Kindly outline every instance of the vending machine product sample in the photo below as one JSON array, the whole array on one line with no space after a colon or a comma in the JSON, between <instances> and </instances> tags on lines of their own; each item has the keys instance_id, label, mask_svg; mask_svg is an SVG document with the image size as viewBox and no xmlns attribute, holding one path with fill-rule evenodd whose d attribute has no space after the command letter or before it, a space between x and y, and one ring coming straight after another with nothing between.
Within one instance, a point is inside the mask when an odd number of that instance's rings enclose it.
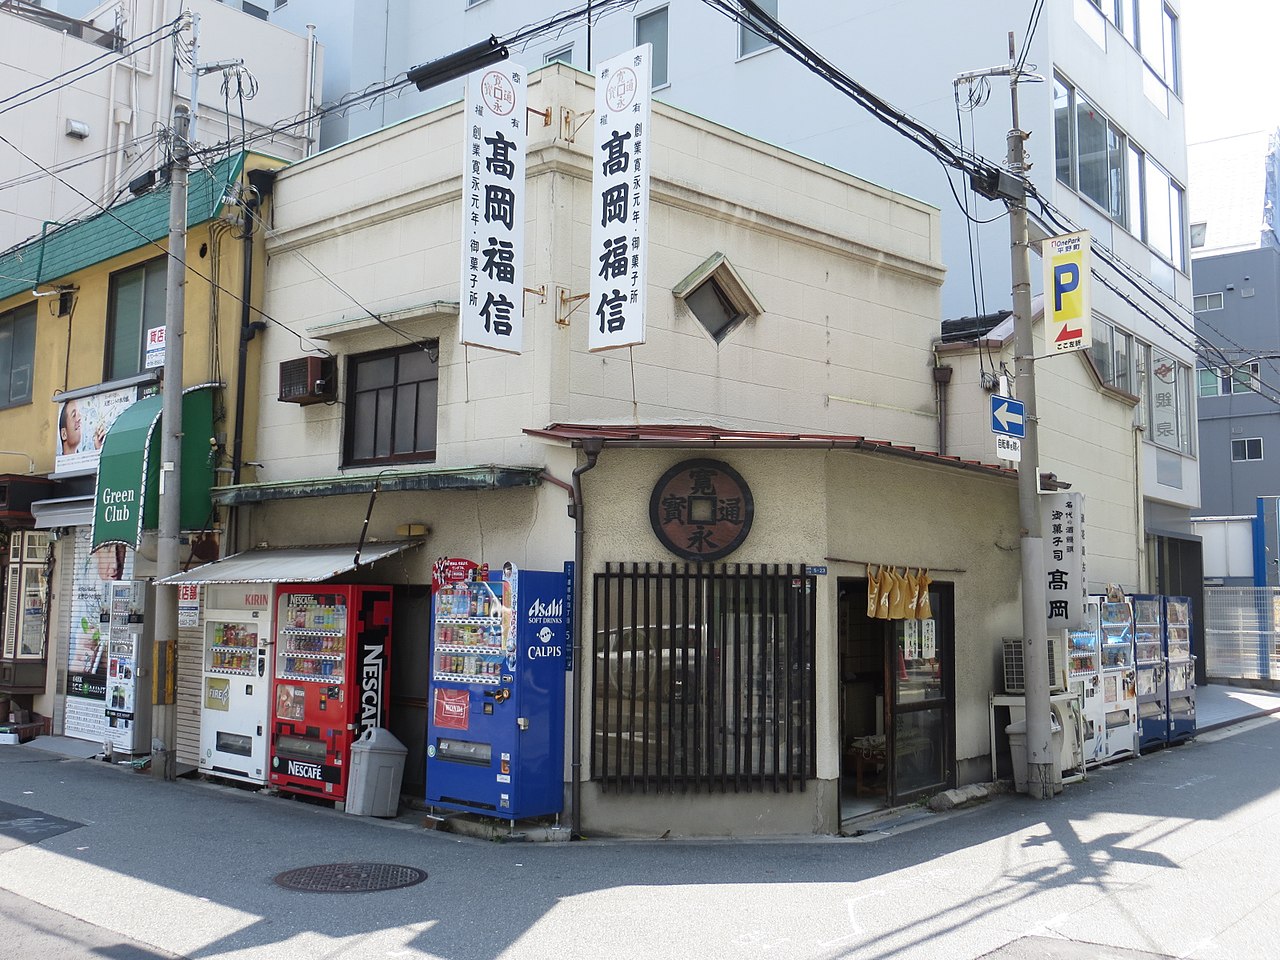
<instances>
[{"instance_id":1,"label":"vending machine product sample","mask_svg":"<svg viewBox=\"0 0 1280 960\"><path fill-rule=\"evenodd\" d=\"M510 564L493 573L464 560L438 562L433 598L431 675L427 738L426 800L433 805L514 820L560 812L563 802L564 700L567 670L571 665L572 563L563 572L523 571Z\"/></svg>"},{"instance_id":2,"label":"vending machine product sample","mask_svg":"<svg viewBox=\"0 0 1280 960\"><path fill-rule=\"evenodd\" d=\"M270 783L281 791L316 796L340 802L345 800L349 773L350 745L369 728L386 726L393 590L387 586L326 585L281 585L276 588L275 617L275 668L271 710L272 724Z\"/></svg>"},{"instance_id":3,"label":"vending machine product sample","mask_svg":"<svg viewBox=\"0 0 1280 960\"><path fill-rule=\"evenodd\" d=\"M269 732L272 674L269 652L272 638L273 593L270 587L259 584L208 584L204 609L204 649L202 689L200 769L204 772L250 783L267 783L267 745Z\"/></svg>"}]
</instances>

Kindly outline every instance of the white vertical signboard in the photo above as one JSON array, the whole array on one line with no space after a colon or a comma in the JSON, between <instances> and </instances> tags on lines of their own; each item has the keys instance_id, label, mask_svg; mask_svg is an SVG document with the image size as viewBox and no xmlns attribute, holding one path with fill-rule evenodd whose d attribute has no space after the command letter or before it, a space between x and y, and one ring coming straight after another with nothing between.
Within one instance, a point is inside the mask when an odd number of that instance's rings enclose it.
<instances>
[{"instance_id":1,"label":"white vertical signboard","mask_svg":"<svg viewBox=\"0 0 1280 960\"><path fill-rule=\"evenodd\" d=\"M1050 354L1090 349L1092 345L1091 316L1091 252L1089 231L1081 232L1045 239L1041 247L1044 267L1045 311L1045 336Z\"/></svg>"},{"instance_id":2,"label":"white vertical signboard","mask_svg":"<svg viewBox=\"0 0 1280 960\"><path fill-rule=\"evenodd\" d=\"M1087 578L1085 539L1084 495L1079 493L1056 492L1041 495L1042 533L1045 557L1047 612L1047 625L1050 630L1083 628L1086 624Z\"/></svg>"},{"instance_id":3,"label":"white vertical signboard","mask_svg":"<svg viewBox=\"0 0 1280 960\"><path fill-rule=\"evenodd\" d=\"M592 198L592 235L589 350L598 350L644 343L647 219L649 192L649 142L652 45L647 43L601 64L596 71Z\"/></svg>"},{"instance_id":4,"label":"white vertical signboard","mask_svg":"<svg viewBox=\"0 0 1280 960\"><path fill-rule=\"evenodd\" d=\"M462 231L462 286L460 298L460 341L467 344L518 353L523 349L524 200L526 161L526 92L524 71L521 66L503 64L473 74L468 78L465 117Z\"/></svg>"}]
</instances>

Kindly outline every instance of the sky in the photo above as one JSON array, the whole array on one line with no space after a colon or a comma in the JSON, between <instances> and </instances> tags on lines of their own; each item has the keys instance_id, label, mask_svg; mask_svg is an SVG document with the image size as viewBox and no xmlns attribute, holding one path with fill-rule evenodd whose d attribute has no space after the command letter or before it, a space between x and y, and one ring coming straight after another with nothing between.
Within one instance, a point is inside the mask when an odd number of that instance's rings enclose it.
<instances>
[{"instance_id":1,"label":"sky","mask_svg":"<svg viewBox=\"0 0 1280 960\"><path fill-rule=\"evenodd\" d=\"M1183 0L1180 6L1182 37L1184 98L1188 144L1254 131L1273 130L1280 125L1280 47L1280 0Z\"/></svg>"}]
</instances>

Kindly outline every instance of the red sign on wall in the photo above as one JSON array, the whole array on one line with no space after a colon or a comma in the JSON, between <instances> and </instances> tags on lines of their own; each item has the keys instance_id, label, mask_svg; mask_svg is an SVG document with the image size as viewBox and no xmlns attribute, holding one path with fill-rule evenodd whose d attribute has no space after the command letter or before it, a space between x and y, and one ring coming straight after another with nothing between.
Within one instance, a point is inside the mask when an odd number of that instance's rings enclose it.
<instances>
[{"instance_id":1,"label":"red sign on wall","mask_svg":"<svg viewBox=\"0 0 1280 960\"><path fill-rule=\"evenodd\" d=\"M437 727L465 730L469 729L469 691L464 689L453 689L437 688L434 692L434 722Z\"/></svg>"}]
</instances>

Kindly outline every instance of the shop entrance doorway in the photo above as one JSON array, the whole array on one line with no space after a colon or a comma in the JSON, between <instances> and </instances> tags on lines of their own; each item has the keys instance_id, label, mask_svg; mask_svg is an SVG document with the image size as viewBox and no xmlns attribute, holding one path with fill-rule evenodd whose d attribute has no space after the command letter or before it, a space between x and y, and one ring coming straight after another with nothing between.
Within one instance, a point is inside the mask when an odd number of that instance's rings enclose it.
<instances>
[{"instance_id":1,"label":"shop entrance doorway","mask_svg":"<svg viewBox=\"0 0 1280 960\"><path fill-rule=\"evenodd\" d=\"M935 583L929 588L931 618L887 620L867 616L868 580L844 577L838 581L839 708L841 755L841 821L886 806L895 806L954 785L954 639L953 592L951 584Z\"/></svg>"}]
</instances>

